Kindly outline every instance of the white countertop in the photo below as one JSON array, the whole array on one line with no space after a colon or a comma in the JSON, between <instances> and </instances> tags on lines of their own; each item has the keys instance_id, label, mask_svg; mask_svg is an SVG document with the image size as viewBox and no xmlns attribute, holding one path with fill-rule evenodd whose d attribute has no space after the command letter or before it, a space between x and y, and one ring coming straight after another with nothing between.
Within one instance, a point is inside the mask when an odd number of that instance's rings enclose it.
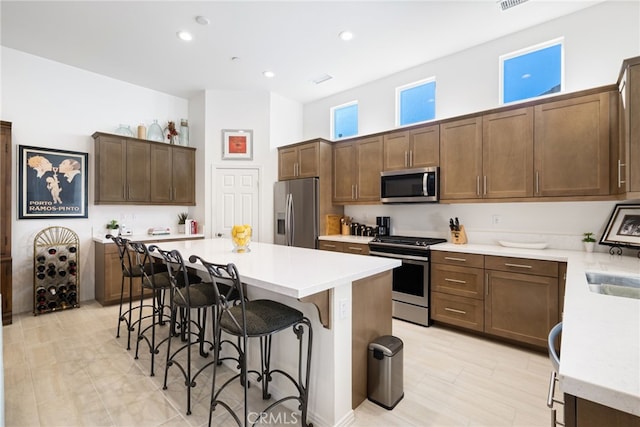
<instances>
[{"instance_id":1,"label":"white countertop","mask_svg":"<svg viewBox=\"0 0 640 427\"><path fill-rule=\"evenodd\" d=\"M324 236L319 236L319 240L332 241L350 243L368 244L374 237L370 236L343 235L322 235Z\"/></svg>"},{"instance_id":2,"label":"white countertop","mask_svg":"<svg viewBox=\"0 0 640 427\"><path fill-rule=\"evenodd\" d=\"M254 242L250 244L251 253L232 253L233 245L229 238L182 241L170 241L157 245L166 250L178 249L187 262L190 255L197 255L210 262L221 263L234 263L237 267L243 282L259 288L296 298L301 298L389 270L401 265L401 261L386 258L366 256ZM202 269L202 265L198 263L193 267Z\"/></svg>"},{"instance_id":3,"label":"white countertop","mask_svg":"<svg viewBox=\"0 0 640 427\"><path fill-rule=\"evenodd\" d=\"M640 259L630 256L613 256L606 253L594 253L549 249L519 249L490 245L484 245L443 243L431 246L432 251L450 251L567 262L567 273L564 303L562 337L560 355L561 362L559 375L561 387L564 392L640 416L640 300L599 294L591 292L585 277L585 271L607 271L640 275Z\"/></svg>"},{"instance_id":4,"label":"white countertop","mask_svg":"<svg viewBox=\"0 0 640 427\"><path fill-rule=\"evenodd\" d=\"M185 239L201 239L206 236L203 234L192 234L176 233L172 233L167 235L160 235L138 234L131 235L122 237L132 241L139 241L143 242L148 241L157 241ZM114 242L110 239L106 239L106 235L94 236L93 241L98 243L109 244L109 243L113 244Z\"/></svg>"}]
</instances>

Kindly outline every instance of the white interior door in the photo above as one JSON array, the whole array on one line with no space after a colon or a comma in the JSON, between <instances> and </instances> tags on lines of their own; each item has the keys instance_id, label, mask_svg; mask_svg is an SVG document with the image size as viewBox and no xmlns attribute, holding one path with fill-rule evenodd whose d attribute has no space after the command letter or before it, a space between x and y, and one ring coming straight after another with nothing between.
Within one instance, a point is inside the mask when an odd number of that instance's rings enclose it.
<instances>
[{"instance_id":1,"label":"white interior door","mask_svg":"<svg viewBox=\"0 0 640 427\"><path fill-rule=\"evenodd\" d=\"M252 240L259 241L259 191L258 184L259 170L254 168L242 168L238 169L216 168L214 189L215 193L213 211L216 226L214 234L229 237L231 229L234 224L249 224L252 228Z\"/></svg>"}]
</instances>

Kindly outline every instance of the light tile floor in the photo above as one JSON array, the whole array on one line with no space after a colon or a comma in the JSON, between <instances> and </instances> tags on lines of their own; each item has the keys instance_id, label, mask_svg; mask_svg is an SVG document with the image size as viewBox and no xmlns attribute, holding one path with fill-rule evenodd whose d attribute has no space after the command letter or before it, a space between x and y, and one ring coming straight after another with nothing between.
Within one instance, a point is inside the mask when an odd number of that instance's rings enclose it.
<instances>
[{"instance_id":1,"label":"light tile floor","mask_svg":"<svg viewBox=\"0 0 640 427\"><path fill-rule=\"evenodd\" d=\"M207 369L193 391L192 416L185 415L185 388L176 369L170 370L168 390L163 390L164 350L156 357L156 376L149 377L149 353L143 353L137 361L126 347L126 335L115 338L117 306L103 307L94 301L83 303L81 308L35 316L30 314L14 315L14 324L4 327L5 421L7 426L197 426L207 425L211 375ZM394 334L404 341L404 398L392 412L366 401L356 409L354 427L373 426L548 426L550 417L546 404L548 378L551 368L546 355L438 327L425 328L394 319ZM217 426L233 425L227 415L216 418ZM252 396L259 402L258 387L251 387ZM196 364L211 360L195 357ZM231 399L239 402L239 394Z\"/></svg>"}]
</instances>

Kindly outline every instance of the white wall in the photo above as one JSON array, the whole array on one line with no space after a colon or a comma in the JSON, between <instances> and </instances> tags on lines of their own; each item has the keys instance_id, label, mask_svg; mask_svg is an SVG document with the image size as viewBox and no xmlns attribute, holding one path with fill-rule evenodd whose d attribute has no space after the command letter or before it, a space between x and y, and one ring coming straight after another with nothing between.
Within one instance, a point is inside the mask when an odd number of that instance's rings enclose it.
<instances>
[{"instance_id":1,"label":"white wall","mask_svg":"<svg viewBox=\"0 0 640 427\"><path fill-rule=\"evenodd\" d=\"M150 124L156 118L163 126L168 121L188 117L188 101L24 53L3 47L1 51L2 59L2 119L12 122L13 159L17 159L18 145L56 148L89 153L89 178L88 219L29 219L17 220L16 202L12 207L13 305L14 313L31 311L33 306L33 241L35 234L46 227L58 225L70 228L78 234L80 241L80 300L94 299L94 247L91 239L93 230L103 229L108 220L114 218L138 230L157 225L176 226L178 213L187 209L183 207L116 206L94 205L94 155L92 134L96 131L114 132L120 123L134 126L140 123ZM12 200L17 201L17 161L14 161Z\"/></svg>"},{"instance_id":2,"label":"white wall","mask_svg":"<svg viewBox=\"0 0 640 427\"><path fill-rule=\"evenodd\" d=\"M304 139L320 137L330 139L329 108L354 100L359 101L359 130L361 135L393 129L395 113L395 87L429 77L436 76L436 120L498 107L498 56L560 37L565 38L565 75L566 91L570 92L615 83L622 60L640 54L640 3L636 1L607 2L479 46L395 74L388 77L318 101L306 104L304 108Z\"/></svg>"},{"instance_id":3,"label":"white wall","mask_svg":"<svg viewBox=\"0 0 640 427\"><path fill-rule=\"evenodd\" d=\"M395 87L434 75L437 79L436 118L441 119L498 107L498 56L503 54L559 37L565 37L565 90L569 92L616 83L622 60L640 54L640 2L607 2L573 14L482 45L396 74L360 87L308 104L304 106L304 138L321 137L330 139L329 108L352 100L359 100L360 135L394 129ZM375 224L375 216L387 215L392 217L392 230L393 234L437 235L448 237L448 218L457 216L464 225L472 243L494 243L498 240L545 241L555 248L580 249L580 241L583 232L594 231L599 238L615 202L548 203L421 204L417 205L348 206L344 213L363 223ZM493 224L493 215L499 215L499 224Z\"/></svg>"}]
</instances>

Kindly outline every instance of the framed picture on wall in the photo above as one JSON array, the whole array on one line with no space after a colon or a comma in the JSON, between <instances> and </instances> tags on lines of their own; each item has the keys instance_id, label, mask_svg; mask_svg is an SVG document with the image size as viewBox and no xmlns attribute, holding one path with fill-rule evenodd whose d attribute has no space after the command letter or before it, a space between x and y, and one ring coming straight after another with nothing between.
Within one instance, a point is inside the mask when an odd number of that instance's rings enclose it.
<instances>
[{"instance_id":1,"label":"framed picture on wall","mask_svg":"<svg viewBox=\"0 0 640 427\"><path fill-rule=\"evenodd\" d=\"M222 160L252 160L253 143L252 140L252 130L234 130L224 129L222 132L223 147Z\"/></svg>"},{"instance_id":2,"label":"framed picture on wall","mask_svg":"<svg viewBox=\"0 0 640 427\"><path fill-rule=\"evenodd\" d=\"M617 204L614 209L609 219L607 226L600 242L600 244L616 246L631 247L640 247L640 204Z\"/></svg>"},{"instance_id":3,"label":"framed picture on wall","mask_svg":"<svg viewBox=\"0 0 640 427\"><path fill-rule=\"evenodd\" d=\"M27 146L19 145L18 207L18 219L49 218L87 218L88 172L88 153Z\"/></svg>"}]
</instances>

